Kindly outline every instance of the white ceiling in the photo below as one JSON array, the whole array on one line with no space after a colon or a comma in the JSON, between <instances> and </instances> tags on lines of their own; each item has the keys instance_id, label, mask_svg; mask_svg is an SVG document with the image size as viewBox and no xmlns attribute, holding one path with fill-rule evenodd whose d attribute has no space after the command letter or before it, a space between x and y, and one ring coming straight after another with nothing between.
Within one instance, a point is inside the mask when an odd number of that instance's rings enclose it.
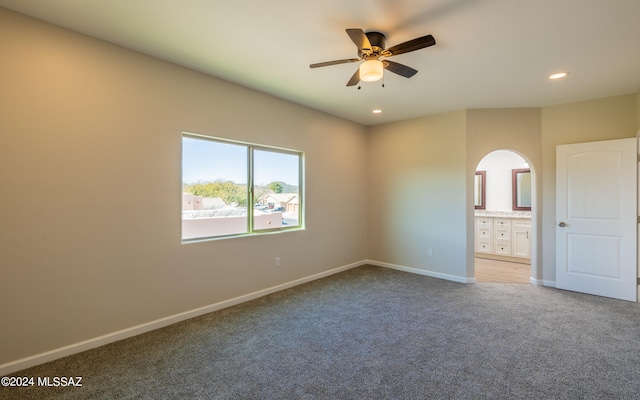
<instances>
[{"instance_id":1,"label":"white ceiling","mask_svg":"<svg viewBox=\"0 0 640 400\"><path fill-rule=\"evenodd\" d=\"M536 107L637 92L640 88L640 0L325 0L321 1L277 0L0 0L0 6L99 38L365 125L370 125L467 108ZM356 47L345 32L346 27L380 31L387 35L387 47L430 33L438 40L436 46L397 56L391 60L416 68L420 73L409 79L386 71L383 88L379 82L361 84L362 88L344 86L359 64L344 64L315 69L308 68L311 63L357 57ZM569 71L570 75L562 80L550 81L546 76L557 71ZM383 114L372 115L372 108L382 108Z\"/></svg>"}]
</instances>

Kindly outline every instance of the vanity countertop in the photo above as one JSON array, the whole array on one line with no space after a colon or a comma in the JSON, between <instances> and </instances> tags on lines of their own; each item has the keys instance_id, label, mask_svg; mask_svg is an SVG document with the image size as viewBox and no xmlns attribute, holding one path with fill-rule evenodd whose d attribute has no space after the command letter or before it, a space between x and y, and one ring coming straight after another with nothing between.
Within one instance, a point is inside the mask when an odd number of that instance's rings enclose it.
<instances>
[{"instance_id":1,"label":"vanity countertop","mask_svg":"<svg viewBox=\"0 0 640 400\"><path fill-rule=\"evenodd\" d=\"M479 210L475 210L475 217L502 218L525 219L531 219L531 211L495 211Z\"/></svg>"}]
</instances>

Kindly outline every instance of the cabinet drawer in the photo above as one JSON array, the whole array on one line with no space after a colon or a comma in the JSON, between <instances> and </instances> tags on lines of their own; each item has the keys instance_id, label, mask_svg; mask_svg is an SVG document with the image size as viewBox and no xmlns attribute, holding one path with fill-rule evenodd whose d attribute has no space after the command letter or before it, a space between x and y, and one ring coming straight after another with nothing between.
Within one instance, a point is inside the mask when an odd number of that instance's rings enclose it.
<instances>
[{"instance_id":1,"label":"cabinet drawer","mask_svg":"<svg viewBox=\"0 0 640 400\"><path fill-rule=\"evenodd\" d=\"M476 218L476 225L478 228L483 227L489 227L493 226L493 219L491 218Z\"/></svg>"},{"instance_id":2,"label":"cabinet drawer","mask_svg":"<svg viewBox=\"0 0 640 400\"><path fill-rule=\"evenodd\" d=\"M494 235L494 239L497 240L510 241L511 239L511 229L509 228L502 228L496 227L495 230Z\"/></svg>"},{"instance_id":3,"label":"cabinet drawer","mask_svg":"<svg viewBox=\"0 0 640 400\"><path fill-rule=\"evenodd\" d=\"M509 243L495 243L494 250L494 254L509 256L511 255L511 252Z\"/></svg>"},{"instance_id":4,"label":"cabinet drawer","mask_svg":"<svg viewBox=\"0 0 640 400\"><path fill-rule=\"evenodd\" d=\"M484 239L486 240L491 238L491 229L489 228L483 228L479 227L476 232L477 239Z\"/></svg>"},{"instance_id":5,"label":"cabinet drawer","mask_svg":"<svg viewBox=\"0 0 640 400\"><path fill-rule=\"evenodd\" d=\"M492 249L491 242L489 241L481 240L477 240L476 243L476 252L479 253L483 253L490 254L492 253Z\"/></svg>"},{"instance_id":6,"label":"cabinet drawer","mask_svg":"<svg viewBox=\"0 0 640 400\"><path fill-rule=\"evenodd\" d=\"M511 225L511 220L509 219L498 218L494 219L494 226L497 227L510 227Z\"/></svg>"}]
</instances>

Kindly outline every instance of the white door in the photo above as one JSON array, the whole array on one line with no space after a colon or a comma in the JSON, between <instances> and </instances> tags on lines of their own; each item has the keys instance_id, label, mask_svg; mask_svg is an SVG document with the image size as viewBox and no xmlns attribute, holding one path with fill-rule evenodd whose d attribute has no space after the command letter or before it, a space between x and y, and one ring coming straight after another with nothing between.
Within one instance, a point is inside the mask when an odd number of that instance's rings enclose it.
<instances>
[{"instance_id":1,"label":"white door","mask_svg":"<svg viewBox=\"0 0 640 400\"><path fill-rule=\"evenodd\" d=\"M627 300L636 301L637 292L636 253L637 197L637 163L636 138L631 138L557 146L556 198L556 288Z\"/></svg>"}]
</instances>

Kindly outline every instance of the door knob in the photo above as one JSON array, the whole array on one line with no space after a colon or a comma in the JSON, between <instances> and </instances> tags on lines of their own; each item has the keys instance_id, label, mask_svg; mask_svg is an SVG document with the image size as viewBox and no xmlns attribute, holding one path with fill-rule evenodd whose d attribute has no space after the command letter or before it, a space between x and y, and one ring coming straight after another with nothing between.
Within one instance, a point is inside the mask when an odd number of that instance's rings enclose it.
<instances>
[{"instance_id":1,"label":"door knob","mask_svg":"<svg viewBox=\"0 0 640 400\"><path fill-rule=\"evenodd\" d=\"M566 223L565 222L562 222L558 223L558 226L561 227L565 227L566 225Z\"/></svg>"}]
</instances>

